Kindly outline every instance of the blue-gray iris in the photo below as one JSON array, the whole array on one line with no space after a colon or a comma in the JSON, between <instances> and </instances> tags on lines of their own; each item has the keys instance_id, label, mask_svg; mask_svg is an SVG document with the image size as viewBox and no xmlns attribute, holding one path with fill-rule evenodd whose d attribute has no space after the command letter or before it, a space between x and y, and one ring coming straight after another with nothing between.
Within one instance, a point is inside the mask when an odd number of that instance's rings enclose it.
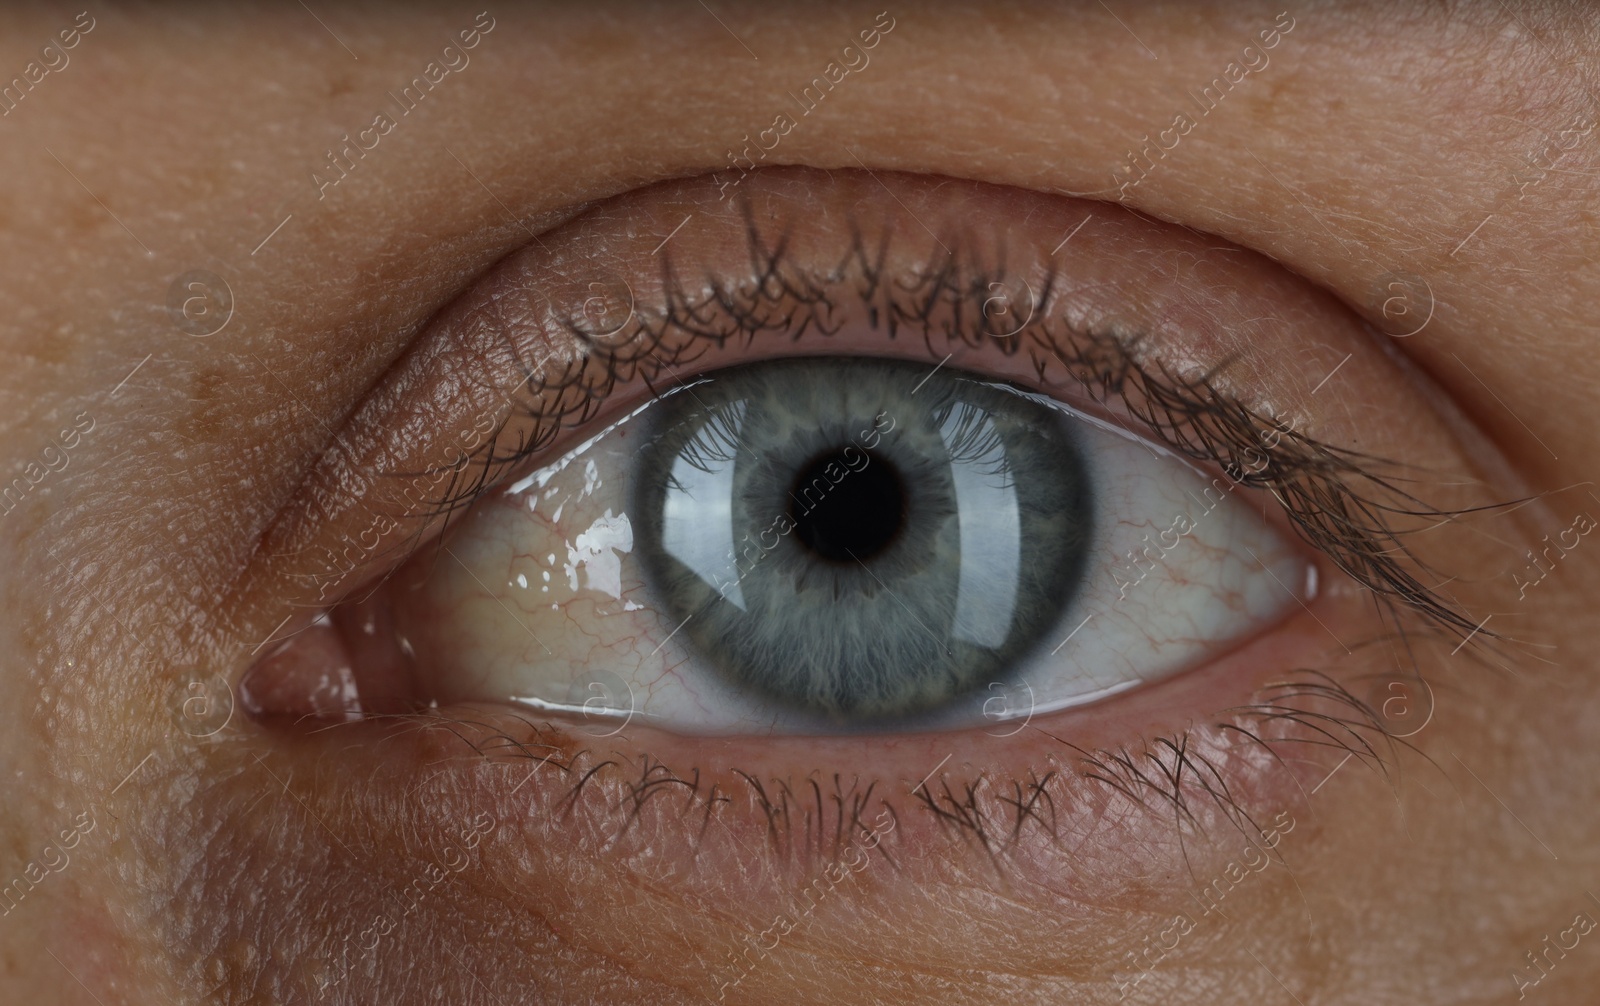
<instances>
[{"instance_id":1,"label":"blue-gray iris","mask_svg":"<svg viewBox=\"0 0 1600 1006\"><path fill-rule=\"evenodd\" d=\"M925 712L1012 676L1014 669L1057 623L1080 583L1094 513L1083 459L1063 413L974 374L881 359L799 358L726 369L684 387L656 406L637 472L634 521L648 585L691 648L727 680L800 711L851 722Z\"/></svg>"}]
</instances>

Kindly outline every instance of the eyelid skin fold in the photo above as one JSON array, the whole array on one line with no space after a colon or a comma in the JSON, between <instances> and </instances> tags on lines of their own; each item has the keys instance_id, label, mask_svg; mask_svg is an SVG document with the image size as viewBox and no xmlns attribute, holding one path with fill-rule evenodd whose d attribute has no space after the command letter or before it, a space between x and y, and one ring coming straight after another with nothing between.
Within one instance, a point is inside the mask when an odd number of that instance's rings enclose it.
<instances>
[{"instance_id":1,"label":"eyelid skin fold","mask_svg":"<svg viewBox=\"0 0 1600 1006\"><path fill-rule=\"evenodd\" d=\"M883 176L830 175L821 185L810 172L771 171L755 177L738 206L705 202L704 185L674 183L615 201L561 228L553 251L547 239L507 259L438 317L389 381L365 402L262 545L278 575L298 584L300 604L326 605L432 535L459 509L526 457L567 447L602 408L617 409L695 373L765 355L871 354L974 369L1028 388L1129 415L1128 427L1165 440L1193 458L1242 471L1245 485L1281 489L1296 462L1359 473L1361 456L1388 458L1395 470L1439 455L1439 444L1375 443L1334 388L1320 388L1324 365L1292 367L1312 346L1336 364L1335 349L1351 346L1340 387L1359 388L1364 401L1413 394L1339 305L1246 252L1218 252L1211 241L1116 208L1005 190L896 177L886 200ZM1393 565L1362 579L1464 631L1472 628ZM1361 445L1357 453L1296 459L1295 447L1318 443ZM871 345L852 345L834 336L852 320L880 333ZM989 232L973 220L1025 221Z\"/></svg>"},{"instance_id":2,"label":"eyelid skin fold","mask_svg":"<svg viewBox=\"0 0 1600 1006\"><path fill-rule=\"evenodd\" d=\"M453 562L443 533L477 495L585 438L659 388L717 368L774 356L870 355L960 368L1098 410L1116 423L1241 475L1241 491L1272 520L1325 536L1318 598L1283 624L1186 675L999 736L981 730L896 737L680 738L633 725L614 735L482 703L356 722L297 739L333 762L381 751L372 770L412 794L433 826L492 807L500 851L477 884L531 898L575 942L641 910L635 892L673 883L735 906L736 917L679 920L686 947L722 947L727 927L763 933L804 885L882 821L855 903L862 912L925 889L972 891L922 908L963 913L1006 933L1023 924L1019 906L1086 932L1138 904L1145 877L1195 868L1193 836L1301 818L1305 792L1346 753L1380 766L1389 737L1371 696L1457 645L1477 597L1467 581L1450 598L1430 588L1460 570L1486 568L1486 544L1442 516L1493 502L1445 427L1340 303L1254 255L1120 209L1031 193L911 177L775 170L746 178L738 206L718 202L707 179L662 184L599 206L505 260L442 312L343 430L266 537L243 595L301 607L276 635L282 639L406 561ZM924 962L912 938L886 925L869 948L831 946L826 925L796 931L789 941L827 959L862 954L934 967L1030 966L1015 947L976 939L965 959ZM717 962L690 958L673 965L674 979L715 999ZM999 870L1013 895L1003 916L964 875ZM1278 855L1289 857L1316 825L1302 822ZM1039 947L1061 943L1055 931L1029 933Z\"/></svg>"}]
</instances>

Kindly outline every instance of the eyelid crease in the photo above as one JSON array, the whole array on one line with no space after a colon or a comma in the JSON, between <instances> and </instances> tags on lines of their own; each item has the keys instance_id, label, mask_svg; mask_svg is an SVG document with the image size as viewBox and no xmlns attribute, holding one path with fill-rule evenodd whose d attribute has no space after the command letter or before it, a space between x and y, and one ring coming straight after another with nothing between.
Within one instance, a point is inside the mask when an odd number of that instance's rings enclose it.
<instances>
[{"instance_id":1,"label":"eyelid crease","mask_svg":"<svg viewBox=\"0 0 1600 1006\"><path fill-rule=\"evenodd\" d=\"M1268 492L1276 499L1297 534L1386 606L1408 609L1455 637L1492 645L1500 636L1470 618L1419 574L1447 582L1408 548L1406 535L1469 513L1514 505L1516 501L1452 510L1428 505L1402 486L1419 474L1396 462L1320 442L1294 429L1294 422L1256 413L1217 385L1217 378L1237 361L1231 357L1201 373L1182 375L1146 351L1144 335L1110 326L1077 327L1053 317L1060 276L1053 263L1036 290L1029 282L1028 320L1012 334L1010 321L996 322L985 308L1018 280L1004 265L979 263L959 234L939 235L937 254L906 274L891 275L886 266L893 234L886 230L874 244L852 225L849 248L830 272L808 272L788 265L786 232L768 242L747 201L742 203L750 272L732 282L706 275L696 293L677 276L670 250L661 256L663 296L658 306L633 305L627 326L599 334L580 322L581 310L551 311L563 330L583 349L565 360L556 352L530 366L517 355L523 378L506 401L515 407L471 455L471 465L456 461L441 494L426 502L426 518L445 521L550 453L566 434L594 420L618 387L638 381L655 396L694 378L693 365L709 351L736 339L749 346L764 337L793 342L810 330L828 337L841 329L849 297L858 300L869 325L892 340L908 332L922 339L933 361L945 357L940 346L989 344L1007 355L1026 352L1039 385L1057 388L1064 378L1100 405L1118 404L1144 433L1190 459L1221 469L1235 485ZM501 443L514 428L515 444ZM1417 522L1402 529L1395 518Z\"/></svg>"}]
</instances>

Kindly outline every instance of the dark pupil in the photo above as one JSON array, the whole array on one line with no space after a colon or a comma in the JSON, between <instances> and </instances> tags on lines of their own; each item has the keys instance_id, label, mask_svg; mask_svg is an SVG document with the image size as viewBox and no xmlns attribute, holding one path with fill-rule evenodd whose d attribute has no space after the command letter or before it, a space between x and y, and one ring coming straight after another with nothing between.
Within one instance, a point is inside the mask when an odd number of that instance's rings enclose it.
<instances>
[{"instance_id":1,"label":"dark pupil","mask_svg":"<svg viewBox=\"0 0 1600 1006\"><path fill-rule=\"evenodd\" d=\"M905 520L905 495L901 480L890 464L865 451L866 463L863 467L861 453L854 458L858 470L851 470L842 450L818 457L799 473L790 494L790 513L798 540L824 560L845 563L863 562L883 551L895 539ZM833 479L828 478L831 464Z\"/></svg>"}]
</instances>

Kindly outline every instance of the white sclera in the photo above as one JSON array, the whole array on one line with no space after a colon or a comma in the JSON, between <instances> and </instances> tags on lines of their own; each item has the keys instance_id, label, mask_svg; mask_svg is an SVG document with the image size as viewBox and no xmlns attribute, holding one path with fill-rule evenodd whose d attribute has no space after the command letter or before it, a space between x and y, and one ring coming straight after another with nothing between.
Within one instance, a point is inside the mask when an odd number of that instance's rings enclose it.
<instances>
[{"instance_id":1,"label":"white sclera","mask_svg":"<svg viewBox=\"0 0 1600 1006\"><path fill-rule=\"evenodd\" d=\"M637 419L650 402L542 469L482 501L451 536L449 547L420 586L396 592L397 621L433 694L442 700L508 700L597 720L631 718L687 734L765 734L771 732L835 732L846 727L787 709L729 683L697 656L653 598L634 549L636 515L626 513L642 432ZM1012 676L905 727L956 728L1017 719L1083 704L1189 669L1279 620L1307 587L1308 561L1259 512L1243 504L1230 479L1208 477L1173 453L1046 399L1030 397L1060 411L1084 458L1097 515L1082 582L1056 626ZM991 540L1014 550L1015 537L993 523L1007 519L1004 499L973 499L971 530L957 472L963 551ZM955 631L962 631L961 610L971 607L974 627L993 624L992 611L1015 604L1015 586L962 582ZM713 519L715 514L666 514L664 544L691 552L705 536L674 530L674 521ZM708 569L726 566L732 531L717 553L701 556Z\"/></svg>"}]
</instances>

